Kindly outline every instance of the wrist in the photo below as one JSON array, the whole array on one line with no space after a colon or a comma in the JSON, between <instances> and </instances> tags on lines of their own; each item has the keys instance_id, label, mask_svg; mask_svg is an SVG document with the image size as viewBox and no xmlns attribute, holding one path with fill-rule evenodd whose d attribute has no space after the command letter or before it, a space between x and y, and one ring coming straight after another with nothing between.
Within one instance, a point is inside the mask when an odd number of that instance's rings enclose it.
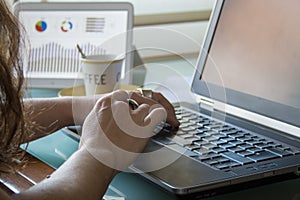
<instances>
[{"instance_id":1,"label":"wrist","mask_svg":"<svg viewBox=\"0 0 300 200\"><path fill-rule=\"evenodd\" d=\"M96 171L105 171L107 175L111 174L111 178L112 178L120 172L113 167L114 166L116 162L113 153L105 149L98 148L94 150L91 150L84 145L76 152L79 154L83 157L85 158L86 162L91 163L93 163L92 164ZM93 151L97 151L97 153L95 156L95 152Z\"/></svg>"}]
</instances>

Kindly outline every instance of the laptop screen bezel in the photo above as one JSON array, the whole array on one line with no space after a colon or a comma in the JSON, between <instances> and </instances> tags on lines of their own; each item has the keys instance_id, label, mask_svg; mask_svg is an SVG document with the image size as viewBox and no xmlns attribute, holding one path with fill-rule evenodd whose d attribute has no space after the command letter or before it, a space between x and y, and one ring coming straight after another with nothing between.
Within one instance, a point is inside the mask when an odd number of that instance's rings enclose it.
<instances>
[{"instance_id":1,"label":"laptop screen bezel","mask_svg":"<svg viewBox=\"0 0 300 200\"><path fill-rule=\"evenodd\" d=\"M123 83L128 84L132 83L133 54L133 36L134 10L133 5L129 2L18 2L13 5L14 14L18 17L20 12L25 11L85 11L128 11L127 24L127 31L125 55L125 65L124 70L126 75L122 81ZM49 81L48 79L43 77L42 81L44 81L47 87L51 87L49 82L53 82L51 77ZM57 87L56 83L53 87ZM60 83L57 84L60 86ZM61 85L65 86L64 84Z\"/></svg>"},{"instance_id":2,"label":"laptop screen bezel","mask_svg":"<svg viewBox=\"0 0 300 200\"><path fill-rule=\"evenodd\" d=\"M297 108L279 103L266 99L240 92L229 88L225 88L202 80L202 76L206 62L209 57L209 53L214 37L215 32L219 21L224 4L226 0L217 0L214 9L212 13L209 25L205 39L198 59L197 66L191 88L193 92L199 95L221 102L252 112L289 124L293 126L300 127L300 113L298 108ZM220 97L223 95L216 95L212 97L211 92L216 93L224 93L227 97Z\"/></svg>"}]
</instances>

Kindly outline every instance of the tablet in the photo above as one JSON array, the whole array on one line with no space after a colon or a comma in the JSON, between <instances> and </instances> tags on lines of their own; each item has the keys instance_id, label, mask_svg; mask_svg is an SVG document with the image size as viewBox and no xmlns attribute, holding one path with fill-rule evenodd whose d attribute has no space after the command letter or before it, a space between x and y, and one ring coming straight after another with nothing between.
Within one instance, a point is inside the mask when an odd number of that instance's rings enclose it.
<instances>
[{"instance_id":1,"label":"tablet","mask_svg":"<svg viewBox=\"0 0 300 200\"><path fill-rule=\"evenodd\" d=\"M80 67L80 54L75 46L78 44L86 55L95 54L113 54L125 57L125 61L123 65L122 76L124 83L131 83L132 77L130 72L132 67L132 57L131 53L132 45L133 11L133 7L130 3L124 2L120 3L114 2L95 2L91 3L83 2L56 3L30 2L20 2L14 5L14 12L25 28L26 32L26 36L29 40L29 55L25 56L24 75L27 80L27 87L50 88L64 88L83 84Z\"/></svg>"}]
</instances>

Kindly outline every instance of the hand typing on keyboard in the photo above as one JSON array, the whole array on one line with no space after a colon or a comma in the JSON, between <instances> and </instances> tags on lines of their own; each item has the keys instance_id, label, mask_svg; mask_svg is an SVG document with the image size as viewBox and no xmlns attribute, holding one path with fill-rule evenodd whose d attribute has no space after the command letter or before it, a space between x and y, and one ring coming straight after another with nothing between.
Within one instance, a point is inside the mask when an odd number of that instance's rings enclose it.
<instances>
[{"instance_id":1,"label":"hand typing on keyboard","mask_svg":"<svg viewBox=\"0 0 300 200\"><path fill-rule=\"evenodd\" d=\"M84 148L96 159L108 166L119 171L125 170L143 150L148 140L153 134L154 128L161 122L166 120L167 113L161 105L157 104L151 104L143 103L142 99L138 99L124 91L118 91L106 96L98 101L84 122L82 136L79 147ZM127 101L129 98L142 104L137 103L136 107L130 107Z\"/></svg>"},{"instance_id":2,"label":"hand typing on keyboard","mask_svg":"<svg viewBox=\"0 0 300 200\"><path fill-rule=\"evenodd\" d=\"M152 93L151 98L149 97L142 96L142 95L136 92L131 92L133 91L129 92L129 96L130 96L137 101L137 103L141 104L142 103L146 103L150 105L159 104L163 106L166 109L167 113L167 117L166 121L173 127L179 127L180 123L175 113L174 107L170 103L161 93L152 91L150 92Z\"/></svg>"}]
</instances>

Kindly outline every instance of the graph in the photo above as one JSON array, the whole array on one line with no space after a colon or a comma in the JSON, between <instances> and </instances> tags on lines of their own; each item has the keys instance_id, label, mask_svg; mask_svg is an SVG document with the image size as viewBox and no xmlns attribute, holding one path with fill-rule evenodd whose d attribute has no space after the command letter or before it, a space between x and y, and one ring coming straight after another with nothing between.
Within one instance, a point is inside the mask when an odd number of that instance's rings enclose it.
<instances>
[{"instance_id":1,"label":"graph","mask_svg":"<svg viewBox=\"0 0 300 200\"><path fill-rule=\"evenodd\" d=\"M47 28L47 23L45 21L41 20L39 21L35 24L36 31L37 30L39 32L44 32Z\"/></svg>"},{"instance_id":2,"label":"graph","mask_svg":"<svg viewBox=\"0 0 300 200\"><path fill-rule=\"evenodd\" d=\"M73 23L70 21L64 20L61 25L61 30L64 32L70 32L68 31L72 30L73 26Z\"/></svg>"},{"instance_id":3,"label":"graph","mask_svg":"<svg viewBox=\"0 0 300 200\"><path fill-rule=\"evenodd\" d=\"M99 17L87 17L86 20L86 32L95 32L102 33L104 32L105 24L105 18Z\"/></svg>"},{"instance_id":4,"label":"graph","mask_svg":"<svg viewBox=\"0 0 300 200\"><path fill-rule=\"evenodd\" d=\"M40 47L32 48L30 54L29 65L26 71L33 73L51 73L56 75L61 74L72 73L77 74L80 70L80 55L74 44L74 48L70 49L71 48L66 48L59 44L51 42ZM89 43L85 44L80 44L81 47L86 54L106 54L106 50L102 48L96 46Z\"/></svg>"}]
</instances>

